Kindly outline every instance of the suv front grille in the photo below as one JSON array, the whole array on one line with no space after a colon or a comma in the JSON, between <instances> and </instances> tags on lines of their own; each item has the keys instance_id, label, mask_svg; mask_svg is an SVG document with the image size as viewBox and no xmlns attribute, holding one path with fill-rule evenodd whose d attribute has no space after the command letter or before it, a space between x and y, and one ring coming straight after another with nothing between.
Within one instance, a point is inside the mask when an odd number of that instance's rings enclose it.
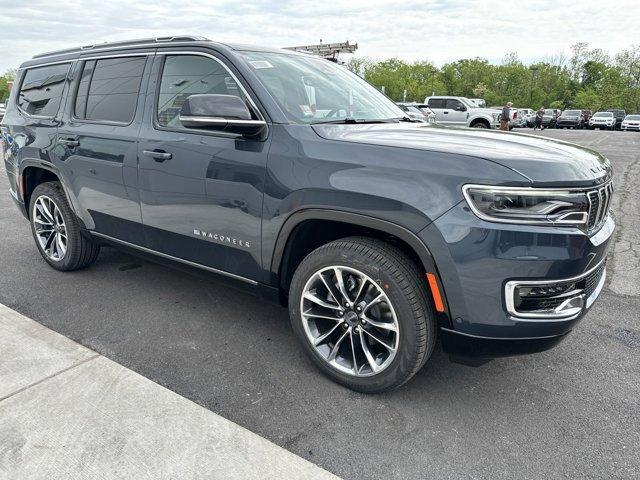
<instances>
[{"instance_id":1,"label":"suv front grille","mask_svg":"<svg viewBox=\"0 0 640 480\"><path fill-rule=\"evenodd\" d=\"M613 192L613 182L609 182L608 184L595 190L591 190L587 194L590 206L588 221L588 230L592 231L598 228L603 224L607 217Z\"/></svg>"}]
</instances>

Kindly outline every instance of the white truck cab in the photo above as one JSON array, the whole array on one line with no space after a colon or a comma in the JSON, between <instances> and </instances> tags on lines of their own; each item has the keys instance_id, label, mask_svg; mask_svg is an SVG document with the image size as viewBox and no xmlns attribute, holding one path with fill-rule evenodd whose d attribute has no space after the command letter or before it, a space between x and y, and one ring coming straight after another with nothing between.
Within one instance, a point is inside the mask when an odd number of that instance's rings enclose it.
<instances>
[{"instance_id":1,"label":"white truck cab","mask_svg":"<svg viewBox=\"0 0 640 480\"><path fill-rule=\"evenodd\" d=\"M475 103L466 97L448 96L432 96L425 99L425 103L434 113L436 117L436 123L446 125L453 126L479 128L499 128L499 112L491 109L478 107Z\"/></svg>"}]
</instances>

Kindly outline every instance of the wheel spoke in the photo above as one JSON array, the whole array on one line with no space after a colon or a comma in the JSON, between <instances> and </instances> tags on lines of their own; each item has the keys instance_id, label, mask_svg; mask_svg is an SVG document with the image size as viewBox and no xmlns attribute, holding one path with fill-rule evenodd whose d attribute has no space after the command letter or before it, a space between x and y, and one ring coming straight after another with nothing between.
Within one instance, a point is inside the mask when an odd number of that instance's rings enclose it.
<instances>
[{"instance_id":1,"label":"wheel spoke","mask_svg":"<svg viewBox=\"0 0 640 480\"><path fill-rule=\"evenodd\" d=\"M340 300L340 294L332 283L332 282L327 280L323 274L322 272L321 272L317 274L317 275L323 283L336 303L339 305L343 304Z\"/></svg>"},{"instance_id":2,"label":"wheel spoke","mask_svg":"<svg viewBox=\"0 0 640 480\"><path fill-rule=\"evenodd\" d=\"M353 330L349 329L350 342L351 346L352 355L353 363L353 370L356 375L357 375L359 371L358 369L356 357L354 341L353 336Z\"/></svg>"},{"instance_id":3,"label":"wheel spoke","mask_svg":"<svg viewBox=\"0 0 640 480\"><path fill-rule=\"evenodd\" d=\"M361 347L364 353L370 367L373 372L376 373L379 367L372 355L370 351L361 329L359 333Z\"/></svg>"},{"instance_id":4,"label":"wheel spoke","mask_svg":"<svg viewBox=\"0 0 640 480\"><path fill-rule=\"evenodd\" d=\"M369 283L367 279L363 278L361 281L360 286L356 295L354 299L354 304L357 304L359 299L363 292L364 290L365 296L368 289L364 289L365 285Z\"/></svg>"},{"instance_id":5,"label":"wheel spoke","mask_svg":"<svg viewBox=\"0 0 640 480\"><path fill-rule=\"evenodd\" d=\"M63 257L66 251L66 247L63 243L60 234L56 234L56 250L60 258Z\"/></svg>"},{"instance_id":6,"label":"wheel spoke","mask_svg":"<svg viewBox=\"0 0 640 480\"><path fill-rule=\"evenodd\" d=\"M348 335L350 331L346 330L340 337L335 344L329 355L327 359L331 363L336 357L342 342L347 335Z\"/></svg>"},{"instance_id":7,"label":"wheel spoke","mask_svg":"<svg viewBox=\"0 0 640 480\"><path fill-rule=\"evenodd\" d=\"M332 320L332 321L341 322L343 321L343 319L339 317L335 317L327 315L321 315L312 313L310 310L308 310L302 313L303 316L307 317L323 319Z\"/></svg>"},{"instance_id":8,"label":"wheel spoke","mask_svg":"<svg viewBox=\"0 0 640 480\"><path fill-rule=\"evenodd\" d=\"M392 346L389 345L385 342L374 335L369 331L365 330L363 331L373 339L382 345L390 351L394 353L396 349Z\"/></svg>"},{"instance_id":9,"label":"wheel spoke","mask_svg":"<svg viewBox=\"0 0 640 480\"><path fill-rule=\"evenodd\" d=\"M38 200L36 207L39 212L43 218L48 224L52 225L54 224L54 220L51 216L49 211L42 200Z\"/></svg>"},{"instance_id":10,"label":"wheel spoke","mask_svg":"<svg viewBox=\"0 0 640 480\"><path fill-rule=\"evenodd\" d=\"M382 301L385 299L385 296L381 291L374 299L367 303L363 309L363 312L366 312L369 308Z\"/></svg>"},{"instance_id":11,"label":"wheel spoke","mask_svg":"<svg viewBox=\"0 0 640 480\"><path fill-rule=\"evenodd\" d=\"M336 310L340 310L342 308L339 306L330 304L330 303L324 301L316 296L310 292L305 292L304 294L304 298L322 307Z\"/></svg>"},{"instance_id":12,"label":"wheel spoke","mask_svg":"<svg viewBox=\"0 0 640 480\"><path fill-rule=\"evenodd\" d=\"M330 329L330 330L318 337L314 340L314 346L318 346L322 343L338 328L340 324L337 324Z\"/></svg>"},{"instance_id":13,"label":"wheel spoke","mask_svg":"<svg viewBox=\"0 0 640 480\"><path fill-rule=\"evenodd\" d=\"M352 303L351 299L350 299L345 287L344 283L344 279L342 275L342 271L340 268L334 267L334 272L336 276L336 280L338 285L338 288L344 299L344 301L350 304Z\"/></svg>"},{"instance_id":14,"label":"wheel spoke","mask_svg":"<svg viewBox=\"0 0 640 480\"><path fill-rule=\"evenodd\" d=\"M374 320L369 317L365 315L362 315L363 319L370 325L377 328L391 331L396 332L398 331L397 326L393 323L386 322L382 322L375 320Z\"/></svg>"},{"instance_id":15,"label":"wheel spoke","mask_svg":"<svg viewBox=\"0 0 640 480\"><path fill-rule=\"evenodd\" d=\"M43 225L51 226L54 225L50 222L46 221L46 217L45 219L34 216L34 222L38 224ZM35 206L37 207L41 217L44 217L44 214L39 210L39 206Z\"/></svg>"}]
</instances>

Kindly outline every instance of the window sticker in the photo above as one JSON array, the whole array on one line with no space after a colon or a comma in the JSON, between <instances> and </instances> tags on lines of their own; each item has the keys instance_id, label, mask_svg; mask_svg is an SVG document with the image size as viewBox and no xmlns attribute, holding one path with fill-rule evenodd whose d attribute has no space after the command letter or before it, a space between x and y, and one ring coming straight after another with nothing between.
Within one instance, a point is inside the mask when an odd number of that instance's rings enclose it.
<instances>
[{"instance_id":1,"label":"window sticker","mask_svg":"<svg viewBox=\"0 0 640 480\"><path fill-rule=\"evenodd\" d=\"M299 105L300 108L304 116L313 116L314 114L313 110L310 105L305 104L303 105Z\"/></svg>"},{"instance_id":2,"label":"window sticker","mask_svg":"<svg viewBox=\"0 0 640 480\"><path fill-rule=\"evenodd\" d=\"M259 60L255 61L251 61L249 62L253 67L253 68L257 69L274 68L272 64L268 61L264 60Z\"/></svg>"}]
</instances>

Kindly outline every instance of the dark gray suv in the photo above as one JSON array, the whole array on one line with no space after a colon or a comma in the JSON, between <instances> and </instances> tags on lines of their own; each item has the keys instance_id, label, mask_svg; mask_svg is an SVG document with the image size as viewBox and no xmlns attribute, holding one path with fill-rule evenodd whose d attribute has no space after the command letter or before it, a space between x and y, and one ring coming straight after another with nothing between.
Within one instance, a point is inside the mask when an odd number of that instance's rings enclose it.
<instances>
[{"instance_id":1,"label":"dark gray suv","mask_svg":"<svg viewBox=\"0 0 640 480\"><path fill-rule=\"evenodd\" d=\"M380 92L339 65L304 54L260 47L222 44L195 37L172 37L89 46L39 55L21 65L2 125L2 145L12 198L31 224L36 247L48 265L66 272L91 265L103 244L118 246L152 258L210 272L288 306L293 328L307 354L327 376L351 388L369 393L401 386L426 363L438 339L454 360L475 363L494 357L542 351L560 342L592 306L604 283L607 251L614 224L609 208L612 195L611 164L597 153L571 144L504 132L455 129L414 122Z\"/></svg>"}]
</instances>

